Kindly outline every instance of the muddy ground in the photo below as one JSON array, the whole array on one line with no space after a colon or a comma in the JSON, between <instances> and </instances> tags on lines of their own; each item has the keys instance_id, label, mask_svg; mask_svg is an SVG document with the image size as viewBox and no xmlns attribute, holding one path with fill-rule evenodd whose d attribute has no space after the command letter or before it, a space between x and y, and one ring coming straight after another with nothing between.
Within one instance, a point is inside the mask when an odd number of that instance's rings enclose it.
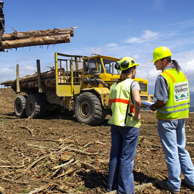
<instances>
[{"instance_id":1,"label":"muddy ground","mask_svg":"<svg viewBox=\"0 0 194 194\"><path fill-rule=\"evenodd\" d=\"M21 119L15 117L13 107L14 100L17 95L10 88L4 89L0 88L0 193L14 194L25 193L82 193L93 194L97 193L101 194L105 192L107 181L110 146L110 126L107 124L108 116L102 126L90 126L78 123L75 117L66 117L57 113L53 116L48 116L43 119L33 119L29 118ZM157 181L167 179L168 173L162 149L156 129L157 123L154 112L141 110L142 120L142 125L140 132L138 143L137 152L135 159L134 172L135 186L153 182L153 186L148 186L147 188L136 190L136 193L169 193L158 188ZM194 114L190 113L190 118L186 120L186 126L187 148L191 156L194 163L194 148L193 144L194 140ZM193 193L187 187L181 186L181 193Z\"/></svg>"}]
</instances>

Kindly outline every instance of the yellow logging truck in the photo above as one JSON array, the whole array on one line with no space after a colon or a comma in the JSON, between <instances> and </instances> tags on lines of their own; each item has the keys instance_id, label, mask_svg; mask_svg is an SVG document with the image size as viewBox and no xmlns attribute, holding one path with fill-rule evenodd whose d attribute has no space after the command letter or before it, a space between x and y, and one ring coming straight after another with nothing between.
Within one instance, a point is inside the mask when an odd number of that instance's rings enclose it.
<instances>
[{"instance_id":1,"label":"yellow logging truck","mask_svg":"<svg viewBox=\"0 0 194 194\"><path fill-rule=\"evenodd\" d=\"M50 71L41 73L40 70L40 61L37 59L37 72L33 75L19 78L19 65L17 65L17 73L16 80L8 81L1 83L1 85L10 86L17 93L24 92L28 95L20 95L16 97L14 104L15 115L20 118L25 117L39 118L45 116L46 112L54 110L58 108L63 112L67 113L73 113L79 122L91 125L99 125L105 120L106 115L110 113L108 106L110 87L112 84L120 78L120 72L115 69L115 65L120 59L108 56L96 55L88 57L83 56L60 54L62 53L55 53L55 65ZM140 78L134 78L140 84L141 92L141 101L153 101L153 96L148 94L148 81Z\"/></svg>"}]
</instances>

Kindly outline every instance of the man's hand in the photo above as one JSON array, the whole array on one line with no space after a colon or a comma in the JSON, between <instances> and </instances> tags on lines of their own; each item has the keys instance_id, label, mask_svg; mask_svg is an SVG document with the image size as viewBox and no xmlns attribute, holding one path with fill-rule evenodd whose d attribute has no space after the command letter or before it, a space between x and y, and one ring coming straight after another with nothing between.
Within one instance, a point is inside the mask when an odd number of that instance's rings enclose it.
<instances>
[{"instance_id":1,"label":"man's hand","mask_svg":"<svg viewBox=\"0 0 194 194\"><path fill-rule=\"evenodd\" d=\"M165 106L166 102L159 100L158 99L155 103L150 106L150 108L152 111L156 111L155 110L164 106Z\"/></svg>"},{"instance_id":2,"label":"man's hand","mask_svg":"<svg viewBox=\"0 0 194 194\"><path fill-rule=\"evenodd\" d=\"M156 110L156 108L153 103L150 107L151 110L154 111Z\"/></svg>"},{"instance_id":3,"label":"man's hand","mask_svg":"<svg viewBox=\"0 0 194 194\"><path fill-rule=\"evenodd\" d=\"M132 118L133 116L134 120L140 120L141 119L141 115L140 114L136 114L132 113Z\"/></svg>"}]
</instances>

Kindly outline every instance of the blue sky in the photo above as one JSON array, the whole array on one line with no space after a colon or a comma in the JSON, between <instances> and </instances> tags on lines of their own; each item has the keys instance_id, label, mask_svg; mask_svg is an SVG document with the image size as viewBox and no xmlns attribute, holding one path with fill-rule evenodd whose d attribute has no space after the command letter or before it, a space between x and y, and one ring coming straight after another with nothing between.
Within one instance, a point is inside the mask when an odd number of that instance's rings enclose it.
<instances>
[{"instance_id":1,"label":"blue sky","mask_svg":"<svg viewBox=\"0 0 194 194\"><path fill-rule=\"evenodd\" d=\"M0 82L15 79L15 72L16 64L20 64L20 77L27 75L32 74L36 71L36 59L40 59L41 65L41 71L45 71L54 65L54 52L59 52L69 54L91 55L93 53L121 58L127 56L134 58L136 62L140 64L137 70L137 76L149 80L149 92L152 93L156 78L160 71L156 71L152 62L151 64L153 50L160 46L168 46L173 54L172 59L177 60L188 78L190 86L190 90L194 92L194 11L193 13L194 4L193 0L121 0L55 0L4 0L5 29L5 33L13 33L12 28L18 31L40 30L58 28L67 28L80 26L74 30L74 37L71 37L71 43L60 44L40 47L28 47L9 50L0 53Z\"/></svg>"}]
</instances>

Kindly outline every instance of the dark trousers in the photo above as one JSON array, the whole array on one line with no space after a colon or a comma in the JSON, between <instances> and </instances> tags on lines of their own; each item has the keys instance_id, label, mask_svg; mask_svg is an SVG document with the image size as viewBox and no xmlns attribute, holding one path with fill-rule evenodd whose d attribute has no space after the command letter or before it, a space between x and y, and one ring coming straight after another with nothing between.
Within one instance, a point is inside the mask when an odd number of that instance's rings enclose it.
<instances>
[{"instance_id":1,"label":"dark trousers","mask_svg":"<svg viewBox=\"0 0 194 194\"><path fill-rule=\"evenodd\" d=\"M135 193L134 190L134 182L133 169L134 163L133 158L135 157L138 138L139 132L139 128L129 127L128 127L111 126L111 139L112 137L111 146L110 158L109 167L108 184L107 191L117 190L117 194L131 194Z\"/></svg>"}]
</instances>

